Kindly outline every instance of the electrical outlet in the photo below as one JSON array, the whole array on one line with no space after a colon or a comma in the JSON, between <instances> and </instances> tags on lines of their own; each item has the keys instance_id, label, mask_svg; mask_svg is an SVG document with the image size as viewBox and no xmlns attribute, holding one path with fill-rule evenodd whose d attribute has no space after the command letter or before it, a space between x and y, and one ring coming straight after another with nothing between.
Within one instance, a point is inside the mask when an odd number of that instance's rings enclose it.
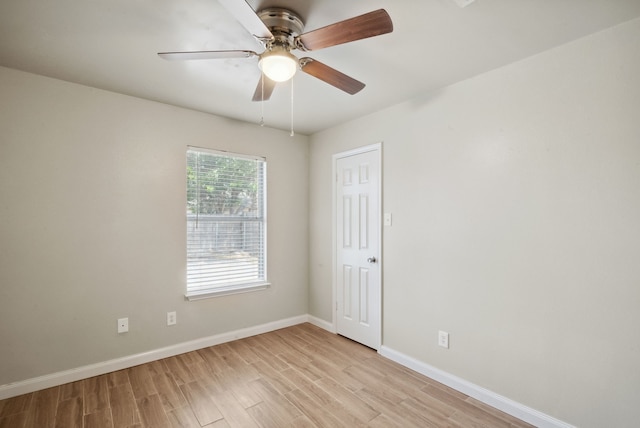
<instances>
[{"instance_id":1,"label":"electrical outlet","mask_svg":"<svg viewBox=\"0 0 640 428\"><path fill-rule=\"evenodd\" d=\"M438 345L445 348L449 349L449 333L443 331L439 331L438 336Z\"/></svg>"},{"instance_id":2,"label":"electrical outlet","mask_svg":"<svg viewBox=\"0 0 640 428\"><path fill-rule=\"evenodd\" d=\"M167 324L168 326L175 325L177 322L176 312L174 311L170 312L167 312Z\"/></svg>"},{"instance_id":3,"label":"electrical outlet","mask_svg":"<svg viewBox=\"0 0 640 428\"><path fill-rule=\"evenodd\" d=\"M119 334L128 332L129 327L128 318L121 318L117 320L117 331Z\"/></svg>"}]
</instances>

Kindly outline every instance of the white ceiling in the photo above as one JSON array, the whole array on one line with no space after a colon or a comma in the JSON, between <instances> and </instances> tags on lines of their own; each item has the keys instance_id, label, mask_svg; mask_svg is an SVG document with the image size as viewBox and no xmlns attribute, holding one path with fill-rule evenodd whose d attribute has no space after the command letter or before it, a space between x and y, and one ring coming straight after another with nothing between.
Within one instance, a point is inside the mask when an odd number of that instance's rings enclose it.
<instances>
[{"instance_id":1,"label":"white ceiling","mask_svg":"<svg viewBox=\"0 0 640 428\"><path fill-rule=\"evenodd\" d=\"M461 9L454 0L248 0L254 10L275 6L290 8L301 15L308 31L380 8L388 10L394 24L394 33L303 54L295 50L297 56L310 56L367 84L366 88L355 96L348 95L304 73L298 73L294 79L294 117L296 133L310 134L515 61L640 16L640 0L478 0ZM0 0L0 65L117 92L255 123L260 121L262 105L251 101L259 76L257 58L175 62L165 61L155 54L161 51L242 49L260 51L260 46L228 12L215 0ZM289 83L277 87L270 101L264 104L265 125L289 130L291 93Z\"/></svg>"}]
</instances>

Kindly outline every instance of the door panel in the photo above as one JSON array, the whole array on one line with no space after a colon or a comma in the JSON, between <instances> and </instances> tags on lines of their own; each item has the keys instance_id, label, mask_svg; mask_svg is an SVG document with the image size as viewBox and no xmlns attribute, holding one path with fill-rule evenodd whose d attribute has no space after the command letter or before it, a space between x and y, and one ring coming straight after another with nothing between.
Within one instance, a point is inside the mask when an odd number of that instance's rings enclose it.
<instances>
[{"instance_id":1,"label":"door panel","mask_svg":"<svg viewBox=\"0 0 640 428\"><path fill-rule=\"evenodd\" d=\"M380 309L381 305L379 252L380 228L380 180L379 149L336 158L336 272L336 327L338 333L375 349L380 346Z\"/></svg>"}]
</instances>

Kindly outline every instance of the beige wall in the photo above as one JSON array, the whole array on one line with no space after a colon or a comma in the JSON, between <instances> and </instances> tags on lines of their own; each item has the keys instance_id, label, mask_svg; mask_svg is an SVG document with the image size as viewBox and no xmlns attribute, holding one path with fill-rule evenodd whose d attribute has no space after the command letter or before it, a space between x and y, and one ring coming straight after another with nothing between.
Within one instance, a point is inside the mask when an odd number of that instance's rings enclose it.
<instances>
[{"instance_id":1,"label":"beige wall","mask_svg":"<svg viewBox=\"0 0 640 428\"><path fill-rule=\"evenodd\" d=\"M383 140L384 211L393 213L393 226L384 228L384 282L383 345L579 427L632 427L640 420L640 60L640 20L634 21L483 75L318 134L311 137L310 200L310 313L331 321L332 254L331 241L331 154ZM437 330L450 332L450 350L437 347Z\"/></svg>"},{"instance_id":2,"label":"beige wall","mask_svg":"<svg viewBox=\"0 0 640 428\"><path fill-rule=\"evenodd\" d=\"M289 137L288 133L6 69L0 67L0 385L44 375L303 314L308 313L308 137ZM191 302L185 302L185 149L189 145L267 156L268 168L268 272L272 287L266 291ZM130 333L116 335L116 318L129 317ZM177 311L178 325L166 327L166 311Z\"/></svg>"}]
</instances>

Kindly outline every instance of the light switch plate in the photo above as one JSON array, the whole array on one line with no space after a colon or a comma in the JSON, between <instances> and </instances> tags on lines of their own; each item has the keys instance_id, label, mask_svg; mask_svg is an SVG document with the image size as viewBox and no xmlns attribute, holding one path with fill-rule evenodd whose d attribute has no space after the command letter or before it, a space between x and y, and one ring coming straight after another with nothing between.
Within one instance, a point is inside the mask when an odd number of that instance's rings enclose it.
<instances>
[{"instance_id":1,"label":"light switch plate","mask_svg":"<svg viewBox=\"0 0 640 428\"><path fill-rule=\"evenodd\" d=\"M128 332L128 318L122 318L117 320L117 331L119 334Z\"/></svg>"}]
</instances>

